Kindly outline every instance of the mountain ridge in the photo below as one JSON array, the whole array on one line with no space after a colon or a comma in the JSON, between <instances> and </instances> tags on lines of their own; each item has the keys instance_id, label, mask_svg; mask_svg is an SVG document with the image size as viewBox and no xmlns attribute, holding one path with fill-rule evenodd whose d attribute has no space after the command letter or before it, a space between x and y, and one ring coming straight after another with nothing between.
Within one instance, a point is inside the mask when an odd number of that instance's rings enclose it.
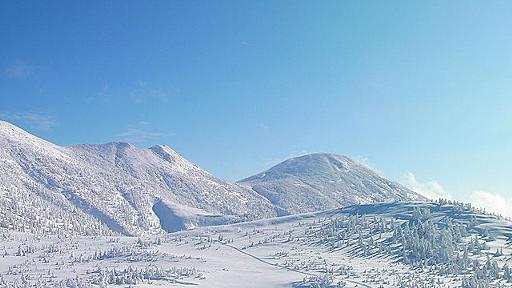
<instances>
[{"instance_id":1,"label":"mountain ridge","mask_svg":"<svg viewBox=\"0 0 512 288\"><path fill-rule=\"evenodd\" d=\"M178 230L199 226L245 221L346 206L354 203L344 198L327 197L318 184L319 181L330 181L332 175L361 165L347 157L326 153L319 153L306 156L314 160L309 163L302 163L295 158L289 159L264 172L235 183L231 183L218 178L184 158L167 145L155 145L148 148L140 148L126 142L111 142L103 144L80 144L62 147L35 136L5 121L0 121L0 212L0 226L20 231L36 231L44 233L74 233L86 235L115 233L129 235L153 234ZM286 181L274 189L263 191L259 185L248 185L249 181L268 180L269 174L286 180L292 177L301 180L300 186L292 185ZM400 197L373 197L360 198L367 203L376 200L417 200L412 191L402 189L386 180L389 186L400 188L396 194L406 193ZM379 179L373 174L366 174L369 188L378 187L370 182ZM300 193L281 193L297 187ZM381 193L380 188L365 193ZM295 177L304 174L310 178ZM287 197L295 197L290 203Z\"/></svg>"},{"instance_id":2,"label":"mountain ridge","mask_svg":"<svg viewBox=\"0 0 512 288\"><path fill-rule=\"evenodd\" d=\"M267 200L248 188L219 179L183 158L168 146L156 145L150 148L140 148L124 142L114 142L103 144L84 144L61 147L34 136L23 130L5 122L1 123L0 156L0 186L7 196L0 199L0 207L6 212L2 217L4 221L3 226L24 230L37 229L32 225L39 218L44 218L41 229L70 231L92 235L97 228L84 228L101 226L108 230L123 234L132 235L147 233L158 233L161 229L161 218L171 218L192 213L174 213L174 207L199 209L204 212L188 219L174 219L183 222L186 227L193 227L198 222L204 223L205 219L195 219L202 215L224 215L237 221L276 216L275 207ZM156 203L172 203L177 205L158 211L168 211L169 215L159 215L153 210ZM75 220L70 213L60 214L63 207L75 214ZM66 219L72 219L73 224L66 227ZM31 210L40 214L26 217ZM24 207L21 214L18 206ZM82 224L84 230L77 229Z\"/></svg>"}]
</instances>

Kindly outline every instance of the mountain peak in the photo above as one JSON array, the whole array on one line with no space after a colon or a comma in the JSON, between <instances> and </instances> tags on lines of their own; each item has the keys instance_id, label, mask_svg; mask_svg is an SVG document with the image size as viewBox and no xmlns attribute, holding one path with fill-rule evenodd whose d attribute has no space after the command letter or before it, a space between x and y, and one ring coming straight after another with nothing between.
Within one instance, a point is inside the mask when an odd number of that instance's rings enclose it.
<instances>
[{"instance_id":1,"label":"mountain peak","mask_svg":"<svg viewBox=\"0 0 512 288\"><path fill-rule=\"evenodd\" d=\"M306 157L313 158L320 158L324 157L329 158L345 158L349 159L347 156L339 154L328 152L314 152L312 153L308 153L294 157L290 158L290 159Z\"/></svg>"},{"instance_id":2,"label":"mountain peak","mask_svg":"<svg viewBox=\"0 0 512 288\"><path fill-rule=\"evenodd\" d=\"M160 145L156 145L149 148L152 152L163 158L164 160L169 161L174 160L172 161L181 160L186 161L184 158L171 148L167 145L159 144Z\"/></svg>"},{"instance_id":3,"label":"mountain peak","mask_svg":"<svg viewBox=\"0 0 512 288\"><path fill-rule=\"evenodd\" d=\"M0 121L0 133L4 134L2 135L12 134L10 135L21 134L30 134L21 128L7 121L1 120Z\"/></svg>"},{"instance_id":4,"label":"mountain peak","mask_svg":"<svg viewBox=\"0 0 512 288\"><path fill-rule=\"evenodd\" d=\"M165 151L169 153L176 153L172 148L164 144L158 144L156 145L155 145L149 148L149 149L154 150L160 150Z\"/></svg>"},{"instance_id":5,"label":"mountain peak","mask_svg":"<svg viewBox=\"0 0 512 288\"><path fill-rule=\"evenodd\" d=\"M329 173L336 173L336 171L347 171L358 163L345 156L332 153L312 153L310 154L302 155L288 159L270 168L269 170L243 180L241 182L251 181L251 180L264 178L271 179L275 179L290 176L298 176L298 177L307 175L311 176Z\"/></svg>"},{"instance_id":6,"label":"mountain peak","mask_svg":"<svg viewBox=\"0 0 512 288\"><path fill-rule=\"evenodd\" d=\"M314 153L288 159L263 172L240 181L240 183L251 187L257 192L268 199L277 206L291 213L299 213L308 212L355 204L378 202L417 200L424 200L422 196L398 184L388 180L364 165L344 156L331 153Z\"/></svg>"},{"instance_id":7,"label":"mountain peak","mask_svg":"<svg viewBox=\"0 0 512 288\"><path fill-rule=\"evenodd\" d=\"M32 154L34 152L41 155L56 157L62 160L67 161L71 159L65 154L65 149L33 135L9 122L0 120L0 148L0 158L5 158L7 153L16 153L20 155Z\"/></svg>"},{"instance_id":8,"label":"mountain peak","mask_svg":"<svg viewBox=\"0 0 512 288\"><path fill-rule=\"evenodd\" d=\"M312 161L321 161L336 162L340 162L356 164L358 162L356 162L350 158L344 155L332 153L320 152L315 152L317 153L312 153L299 156L291 158L287 160L296 161L301 161L305 162Z\"/></svg>"},{"instance_id":9,"label":"mountain peak","mask_svg":"<svg viewBox=\"0 0 512 288\"><path fill-rule=\"evenodd\" d=\"M14 125L4 120L1 120L0 118L0 126L2 129L5 125L5 127L11 125L9 126L14 126Z\"/></svg>"},{"instance_id":10,"label":"mountain peak","mask_svg":"<svg viewBox=\"0 0 512 288\"><path fill-rule=\"evenodd\" d=\"M134 148L136 147L132 144L127 142L119 141L115 141L113 142L109 142L102 145L110 146L114 147L118 149L123 149Z\"/></svg>"}]
</instances>

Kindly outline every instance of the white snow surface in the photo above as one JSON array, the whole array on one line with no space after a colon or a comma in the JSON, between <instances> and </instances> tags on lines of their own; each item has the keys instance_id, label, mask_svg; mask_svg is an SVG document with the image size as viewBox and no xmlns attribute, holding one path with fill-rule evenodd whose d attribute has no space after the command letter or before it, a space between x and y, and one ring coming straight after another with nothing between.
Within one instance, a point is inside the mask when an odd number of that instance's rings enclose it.
<instances>
[{"instance_id":1,"label":"white snow surface","mask_svg":"<svg viewBox=\"0 0 512 288\"><path fill-rule=\"evenodd\" d=\"M488 214L467 204L444 200L430 203L418 194L386 179L364 166L344 156L322 153L292 158L266 171L235 184L224 181L201 169L166 146L160 145L145 149L125 143L60 147L32 135L6 122L0 121L0 288L23 287L185 287L190 286L218 288L242 287L335 288L343 287L414 288L460 287L469 288L512 287L512 222L499 216Z\"/></svg>"},{"instance_id":2,"label":"white snow surface","mask_svg":"<svg viewBox=\"0 0 512 288\"><path fill-rule=\"evenodd\" d=\"M421 287L430 288L453 287L512 287L505 271L511 260L512 250L510 243L512 229L511 222L460 205L415 202L359 205L339 209L226 225L205 227L162 235L148 235L140 237L112 236L83 236L64 238L51 235L38 235L9 231L0 228L0 287L152 287L263 288L306 288L366 287L385 288L402 287L406 288ZM437 263L424 262L416 257L422 253L417 247L422 247L432 254L430 260L440 256ZM420 234L430 226L437 227L434 234ZM448 252L449 259L441 259Z\"/></svg>"},{"instance_id":3,"label":"white snow surface","mask_svg":"<svg viewBox=\"0 0 512 288\"><path fill-rule=\"evenodd\" d=\"M289 159L273 167L266 171L240 181L239 183L250 187L290 214L301 213L328 209L356 204L383 202L420 200L426 200L423 196L398 184L384 178L366 166L345 156L326 153L315 153Z\"/></svg>"},{"instance_id":4,"label":"white snow surface","mask_svg":"<svg viewBox=\"0 0 512 288\"><path fill-rule=\"evenodd\" d=\"M276 216L275 208L268 200L246 187L224 181L201 169L183 158L169 147L160 145L147 149L139 148L127 143L110 143L99 145L79 145L68 147L60 147L36 137L6 122L0 121L0 186L2 193L0 200L1 226L20 231L32 231L44 229L47 234L61 231L82 234L118 233L128 235L161 232L160 220L174 217L176 221L185 221L177 218L191 215L191 213L180 213L178 217L172 210L179 206L180 210L203 211L205 215L228 215L232 221L248 220ZM160 215L154 211L156 203L168 205L170 209L160 209ZM188 220L187 226L204 223L195 216Z\"/></svg>"},{"instance_id":5,"label":"white snow surface","mask_svg":"<svg viewBox=\"0 0 512 288\"><path fill-rule=\"evenodd\" d=\"M39 138L5 121L0 121L0 226L16 231L51 234L61 233L87 235L119 234L126 235L141 235L175 231L199 226L223 224L335 208L358 203L420 199L419 195L397 184L387 180L370 170L346 157L330 154L316 154L290 159L263 173L249 178L239 183L230 183L213 176L182 157L168 146L158 145L147 149L120 142L95 145L89 144L61 147Z\"/></svg>"}]
</instances>

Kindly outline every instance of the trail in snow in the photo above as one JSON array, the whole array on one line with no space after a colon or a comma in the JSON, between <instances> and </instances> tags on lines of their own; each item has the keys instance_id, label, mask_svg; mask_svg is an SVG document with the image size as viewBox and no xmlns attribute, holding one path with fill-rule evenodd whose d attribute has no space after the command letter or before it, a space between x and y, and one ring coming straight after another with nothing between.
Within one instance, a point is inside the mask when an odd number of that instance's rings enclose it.
<instances>
[{"instance_id":1,"label":"trail in snow","mask_svg":"<svg viewBox=\"0 0 512 288\"><path fill-rule=\"evenodd\" d=\"M307 272L282 266L278 264L269 262L259 257L244 251L234 246L228 244L222 243L221 244L225 246L233 249L239 252L240 253L250 257L265 264L273 266L279 268L298 273L309 276L318 276L321 274ZM344 279L344 281L363 286L364 287L370 288L372 287L368 285L357 281L346 279Z\"/></svg>"}]
</instances>

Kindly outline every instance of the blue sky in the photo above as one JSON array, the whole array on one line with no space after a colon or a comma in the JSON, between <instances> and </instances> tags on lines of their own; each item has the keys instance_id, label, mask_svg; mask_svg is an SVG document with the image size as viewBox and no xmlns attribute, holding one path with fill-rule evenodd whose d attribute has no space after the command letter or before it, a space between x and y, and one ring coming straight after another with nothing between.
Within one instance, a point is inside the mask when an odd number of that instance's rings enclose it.
<instances>
[{"instance_id":1,"label":"blue sky","mask_svg":"<svg viewBox=\"0 0 512 288\"><path fill-rule=\"evenodd\" d=\"M368 163L390 178L420 189L449 194L460 200L489 201L512 198L509 182L512 177L512 75L512 2L508 1L248 1L61 1L1 1L0 9L0 117L44 138L61 145L126 141L142 146L164 143L216 175L232 180L249 176L291 156L318 151L344 154ZM490 197L479 200L477 191Z\"/></svg>"}]
</instances>

